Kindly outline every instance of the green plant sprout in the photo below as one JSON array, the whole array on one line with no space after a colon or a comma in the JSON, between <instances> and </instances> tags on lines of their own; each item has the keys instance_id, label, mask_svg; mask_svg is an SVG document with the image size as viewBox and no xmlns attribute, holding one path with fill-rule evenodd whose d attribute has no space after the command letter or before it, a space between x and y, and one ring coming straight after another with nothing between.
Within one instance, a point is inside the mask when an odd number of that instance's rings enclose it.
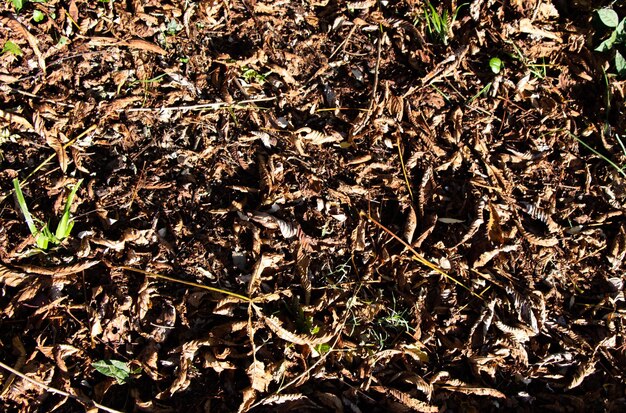
<instances>
[{"instance_id":1,"label":"green plant sprout","mask_svg":"<svg viewBox=\"0 0 626 413\"><path fill-rule=\"evenodd\" d=\"M504 64L500 58L496 57L492 57L489 62L489 65L493 73L497 75L498 74L503 70L504 66Z\"/></svg>"},{"instance_id":2,"label":"green plant sprout","mask_svg":"<svg viewBox=\"0 0 626 413\"><path fill-rule=\"evenodd\" d=\"M459 5L451 15L445 8L440 14L430 1L427 1L424 10L424 16L429 34L435 40L436 40L447 46L451 36L451 29L453 24L456 20L459 10L464 4Z\"/></svg>"},{"instance_id":3,"label":"green plant sprout","mask_svg":"<svg viewBox=\"0 0 626 413\"><path fill-rule=\"evenodd\" d=\"M4 45L0 54L9 53L10 53L16 56L21 56L24 54L23 53L19 46L14 43L10 41L6 41Z\"/></svg>"},{"instance_id":4,"label":"green plant sprout","mask_svg":"<svg viewBox=\"0 0 626 413\"><path fill-rule=\"evenodd\" d=\"M74 221L70 216L71 206L77 191L83 180L81 179L75 184L68 195L63 213L54 233L50 230L49 223L43 224L42 229L38 229L34 219L31 215L29 211L22 191L20 185L19 179L15 178L13 183L18 204L30 231L35 239L36 245L40 250L47 250L50 244L58 245L69 236L74 225Z\"/></svg>"},{"instance_id":5,"label":"green plant sprout","mask_svg":"<svg viewBox=\"0 0 626 413\"><path fill-rule=\"evenodd\" d=\"M268 75L272 73L271 71L264 74L260 74L255 70L251 68L243 67L242 70L242 77L245 82L249 84L255 82L261 85L265 83Z\"/></svg>"}]
</instances>

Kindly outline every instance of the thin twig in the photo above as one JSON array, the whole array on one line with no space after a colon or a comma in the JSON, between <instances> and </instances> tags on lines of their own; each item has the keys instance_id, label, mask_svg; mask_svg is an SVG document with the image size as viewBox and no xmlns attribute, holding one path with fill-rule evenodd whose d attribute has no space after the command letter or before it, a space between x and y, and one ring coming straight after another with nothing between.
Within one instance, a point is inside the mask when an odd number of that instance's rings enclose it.
<instances>
[{"instance_id":1,"label":"thin twig","mask_svg":"<svg viewBox=\"0 0 626 413\"><path fill-rule=\"evenodd\" d=\"M124 413L122 412L102 405L92 400L85 397L83 398L76 396L62 390L57 389L35 380L29 377L7 365L0 361L0 367L19 377L28 382L39 387L40 387L49 392L66 397L68 397L83 403L91 404L100 410L111 413Z\"/></svg>"},{"instance_id":2,"label":"thin twig","mask_svg":"<svg viewBox=\"0 0 626 413\"><path fill-rule=\"evenodd\" d=\"M121 112L154 112L170 110L171 111L195 110L214 109L229 108L242 106L246 104L259 102L263 102L276 100L276 97L267 97L265 98L249 99L234 103L220 102L183 106L176 106L157 108L141 108L119 109L116 111Z\"/></svg>"}]
</instances>

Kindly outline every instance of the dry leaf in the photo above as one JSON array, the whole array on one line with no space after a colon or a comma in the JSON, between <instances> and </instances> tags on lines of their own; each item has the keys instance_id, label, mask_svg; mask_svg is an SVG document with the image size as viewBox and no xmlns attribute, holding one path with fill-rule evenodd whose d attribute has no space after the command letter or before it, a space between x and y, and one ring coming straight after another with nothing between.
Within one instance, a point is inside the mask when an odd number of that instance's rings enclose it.
<instances>
[{"instance_id":1,"label":"dry leaf","mask_svg":"<svg viewBox=\"0 0 626 413\"><path fill-rule=\"evenodd\" d=\"M248 367L247 372L248 376L250 379L252 388L260 392L267 392L268 387L272 380L272 375L267 373L264 363L258 360L256 360Z\"/></svg>"}]
</instances>

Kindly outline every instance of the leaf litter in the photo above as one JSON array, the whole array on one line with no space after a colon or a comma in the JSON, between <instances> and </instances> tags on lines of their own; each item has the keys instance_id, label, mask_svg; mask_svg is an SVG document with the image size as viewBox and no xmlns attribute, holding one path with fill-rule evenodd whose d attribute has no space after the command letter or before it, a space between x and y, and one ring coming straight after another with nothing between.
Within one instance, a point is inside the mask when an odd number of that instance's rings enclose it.
<instances>
[{"instance_id":1,"label":"leaf litter","mask_svg":"<svg viewBox=\"0 0 626 413\"><path fill-rule=\"evenodd\" d=\"M594 51L594 7L611 7L623 19L625 6L614 3L514 1L509 4L479 0L460 6L456 1L330 1L90 2L75 0L64 6L57 2L2 3L1 41L22 52L0 54L0 193L0 401L8 411L288 411L295 408L305 411L584 410L592 396L601 412L624 410L624 278L626 185L623 178L624 80L611 74L612 55ZM22 211L44 225L66 228L61 241L39 250ZM65 188L82 181L70 210ZM13 192L15 178L20 185L22 208ZM58 220L71 215L73 227Z\"/></svg>"}]
</instances>

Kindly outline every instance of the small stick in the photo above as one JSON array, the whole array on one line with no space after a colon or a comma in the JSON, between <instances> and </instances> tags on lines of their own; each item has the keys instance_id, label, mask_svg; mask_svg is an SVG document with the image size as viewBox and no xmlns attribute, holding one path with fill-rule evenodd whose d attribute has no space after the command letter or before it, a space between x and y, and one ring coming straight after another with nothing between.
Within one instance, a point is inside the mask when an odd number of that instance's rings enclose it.
<instances>
[{"instance_id":1,"label":"small stick","mask_svg":"<svg viewBox=\"0 0 626 413\"><path fill-rule=\"evenodd\" d=\"M131 267L125 266L119 267L124 270L142 274L149 277L160 279L181 284L227 295L245 302L252 303L254 300L245 296L232 292L214 287L204 285L188 281L186 281L147 271Z\"/></svg>"},{"instance_id":2,"label":"small stick","mask_svg":"<svg viewBox=\"0 0 626 413\"><path fill-rule=\"evenodd\" d=\"M265 97L267 98L249 99L234 103L218 102L185 106L177 106L157 108L141 108L119 109L116 111L121 112L149 112L171 110L171 111L184 110L219 109L225 107L237 107L245 104L252 103L270 101L276 100L276 97Z\"/></svg>"},{"instance_id":3,"label":"small stick","mask_svg":"<svg viewBox=\"0 0 626 413\"><path fill-rule=\"evenodd\" d=\"M0 363L0 367L19 377L28 382L32 384L42 388L51 393L71 398L80 402L93 404L97 408L100 410L111 413L123 413L123 412L101 405L90 399L86 398L81 398L66 392L49 386L43 383L37 381L29 377L7 365L1 362Z\"/></svg>"}]
</instances>

